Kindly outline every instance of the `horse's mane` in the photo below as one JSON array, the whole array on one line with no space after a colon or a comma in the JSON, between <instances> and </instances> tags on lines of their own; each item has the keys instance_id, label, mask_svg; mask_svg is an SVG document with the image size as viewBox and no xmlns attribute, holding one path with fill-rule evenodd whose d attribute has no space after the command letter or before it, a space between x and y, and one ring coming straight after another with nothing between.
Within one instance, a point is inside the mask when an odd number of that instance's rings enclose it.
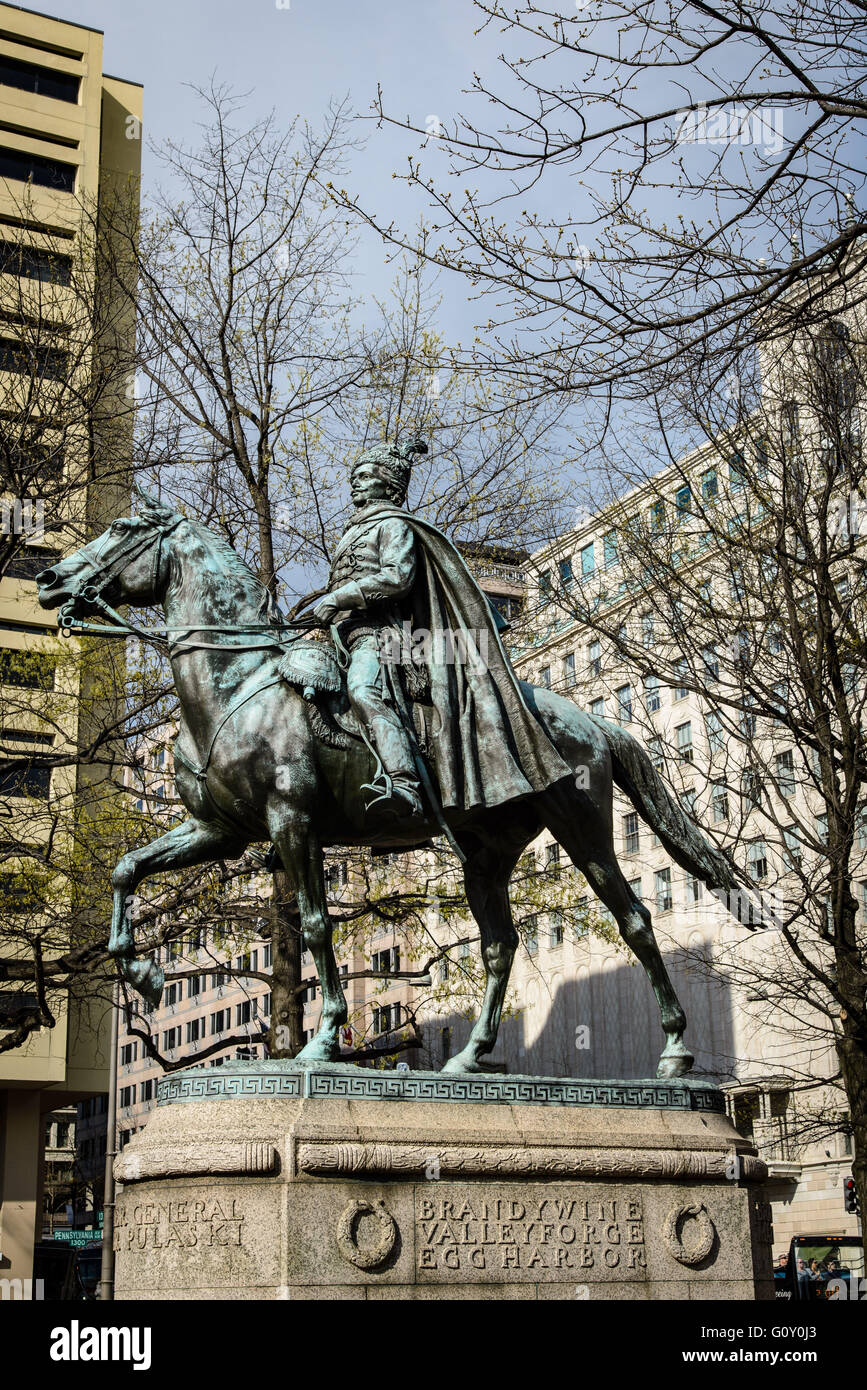
<instances>
[{"instance_id":1,"label":"horse's mane","mask_svg":"<svg viewBox=\"0 0 867 1390\"><path fill-rule=\"evenodd\" d=\"M197 520L185 518L193 532L211 553L216 553L226 574L236 581L243 595L254 601L263 621L280 618L280 611L271 593L229 543L220 535ZM204 596L204 586L197 570L191 568L186 586L191 597Z\"/></svg>"}]
</instances>

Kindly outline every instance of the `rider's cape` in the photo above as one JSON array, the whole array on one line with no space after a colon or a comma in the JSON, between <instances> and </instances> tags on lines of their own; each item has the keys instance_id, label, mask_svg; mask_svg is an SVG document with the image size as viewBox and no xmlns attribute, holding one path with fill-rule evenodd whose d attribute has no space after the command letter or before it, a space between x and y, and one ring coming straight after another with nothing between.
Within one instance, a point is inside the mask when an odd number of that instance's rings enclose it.
<instances>
[{"instance_id":1,"label":"rider's cape","mask_svg":"<svg viewBox=\"0 0 867 1390\"><path fill-rule=\"evenodd\" d=\"M434 710L434 729L429 744L444 808L470 809L479 805L492 807L538 792L573 774L527 704L502 642L492 608L458 551L437 527L388 503L374 518L399 517L412 529L416 540L417 571L410 602L414 630L429 632L431 702Z\"/></svg>"}]
</instances>

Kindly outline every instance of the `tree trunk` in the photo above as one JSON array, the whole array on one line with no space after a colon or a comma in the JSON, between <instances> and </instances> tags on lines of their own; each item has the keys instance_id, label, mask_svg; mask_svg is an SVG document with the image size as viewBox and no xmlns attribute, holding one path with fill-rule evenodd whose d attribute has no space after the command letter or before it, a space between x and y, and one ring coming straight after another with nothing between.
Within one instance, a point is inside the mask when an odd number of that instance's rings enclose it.
<instances>
[{"instance_id":1,"label":"tree trunk","mask_svg":"<svg viewBox=\"0 0 867 1390\"><path fill-rule=\"evenodd\" d=\"M852 1175L855 1181L861 1213L862 1224L867 1213L867 1036L863 1025L864 1001L867 996L867 982L857 952L841 944L836 953L838 985L844 1000L852 1000L851 1008L841 1010L842 1032L838 1039L837 1049L849 1110L853 1139ZM842 1205L843 1192L839 1197Z\"/></svg>"}]
</instances>

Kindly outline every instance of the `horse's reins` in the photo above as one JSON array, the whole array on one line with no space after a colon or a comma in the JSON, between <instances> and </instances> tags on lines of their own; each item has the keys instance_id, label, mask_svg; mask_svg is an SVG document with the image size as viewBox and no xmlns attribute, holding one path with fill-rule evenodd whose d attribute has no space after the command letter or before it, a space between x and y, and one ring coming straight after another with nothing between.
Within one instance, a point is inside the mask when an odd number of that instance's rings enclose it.
<instances>
[{"instance_id":1,"label":"horse's reins","mask_svg":"<svg viewBox=\"0 0 867 1390\"><path fill-rule=\"evenodd\" d=\"M61 607L58 617L59 628L63 636L68 638L74 633L126 638L134 636L168 648L169 657L200 649L240 651L266 650L282 642L276 634L281 631L303 631L319 625L315 619L309 617L296 622L285 621L237 624L188 624L178 628L157 627L149 628L141 627L122 616L103 599L102 592L128 564L137 559L150 545L154 544L154 555L151 572L152 588L156 588L163 542L186 518L181 517L141 538L134 538L120 547L97 584L88 584ZM196 632L241 633L269 633L269 641L255 644L226 646L222 644L184 641L182 635ZM86 623L72 612L75 602L82 602L104 614L110 622Z\"/></svg>"}]
</instances>

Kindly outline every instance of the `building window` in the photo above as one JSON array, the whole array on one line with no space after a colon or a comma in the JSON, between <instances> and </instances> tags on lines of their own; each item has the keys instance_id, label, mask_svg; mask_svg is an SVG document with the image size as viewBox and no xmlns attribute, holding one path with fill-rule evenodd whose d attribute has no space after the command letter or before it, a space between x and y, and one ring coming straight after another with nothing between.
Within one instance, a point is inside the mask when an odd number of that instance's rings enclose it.
<instances>
[{"instance_id":1,"label":"building window","mask_svg":"<svg viewBox=\"0 0 867 1390\"><path fill-rule=\"evenodd\" d=\"M677 490L675 494L675 503L678 524L683 524L688 520L692 509L692 500L691 489L689 485L684 485Z\"/></svg>"},{"instance_id":2,"label":"building window","mask_svg":"<svg viewBox=\"0 0 867 1390\"><path fill-rule=\"evenodd\" d=\"M210 1015L209 1026L211 1036L215 1036L224 1031L228 1031L231 1025L230 1010L226 1008L217 1011Z\"/></svg>"},{"instance_id":3,"label":"building window","mask_svg":"<svg viewBox=\"0 0 867 1390\"><path fill-rule=\"evenodd\" d=\"M639 822L637 813L630 812L623 815L623 834L624 852L629 854L637 852L640 846Z\"/></svg>"},{"instance_id":4,"label":"building window","mask_svg":"<svg viewBox=\"0 0 867 1390\"><path fill-rule=\"evenodd\" d=\"M752 739L756 733L757 722L755 713L750 709L746 709L741 712L741 728L743 736L747 739Z\"/></svg>"},{"instance_id":5,"label":"building window","mask_svg":"<svg viewBox=\"0 0 867 1390\"><path fill-rule=\"evenodd\" d=\"M680 801L686 813L691 819L695 820L695 811L696 793L694 789L687 789L680 794Z\"/></svg>"},{"instance_id":6,"label":"building window","mask_svg":"<svg viewBox=\"0 0 867 1390\"><path fill-rule=\"evenodd\" d=\"M325 876L326 889L329 894L335 894L347 884L348 874L346 860L326 865ZM265 953L264 965L266 969L271 967L271 946L265 948Z\"/></svg>"},{"instance_id":7,"label":"building window","mask_svg":"<svg viewBox=\"0 0 867 1390\"><path fill-rule=\"evenodd\" d=\"M263 947L263 970L271 969L272 964L273 950L271 942Z\"/></svg>"},{"instance_id":8,"label":"building window","mask_svg":"<svg viewBox=\"0 0 867 1390\"><path fill-rule=\"evenodd\" d=\"M721 783L714 783L711 800L713 821L717 823L728 819L729 812L727 787Z\"/></svg>"},{"instance_id":9,"label":"building window","mask_svg":"<svg viewBox=\"0 0 867 1390\"><path fill-rule=\"evenodd\" d=\"M135 1086L127 1086L120 1089L119 1096L119 1104L121 1109L130 1108L135 1102Z\"/></svg>"},{"instance_id":10,"label":"building window","mask_svg":"<svg viewBox=\"0 0 867 1390\"><path fill-rule=\"evenodd\" d=\"M236 1024L239 1026L247 1024L251 1022L253 1015L253 1001L246 1000L236 1005Z\"/></svg>"},{"instance_id":11,"label":"building window","mask_svg":"<svg viewBox=\"0 0 867 1390\"><path fill-rule=\"evenodd\" d=\"M632 720L632 700L631 687L628 683L617 688L615 692L617 703L617 714L618 722L622 724L629 724Z\"/></svg>"},{"instance_id":12,"label":"building window","mask_svg":"<svg viewBox=\"0 0 867 1390\"><path fill-rule=\"evenodd\" d=\"M593 574L595 567L594 543L592 541L580 549L580 564L582 576L587 576Z\"/></svg>"},{"instance_id":13,"label":"building window","mask_svg":"<svg viewBox=\"0 0 867 1390\"><path fill-rule=\"evenodd\" d=\"M645 707L648 713L653 713L658 711L661 707L661 690L659 678L655 675L649 675L644 677L643 683Z\"/></svg>"},{"instance_id":14,"label":"building window","mask_svg":"<svg viewBox=\"0 0 867 1390\"><path fill-rule=\"evenodd\" d=\"M571 557L559 561L559 577L561 586L565 591L571 587L573 579L573 569Z\"/></svg>"},{"instance_id":15,"label":"building window","mask_svg":"<svg viewBox=\"0 0 867 1390\"><path fill-rule=\"evenodd\" d=\"M204 1018L197 1018L186 1023L186 1043L189 1044L197 1042L204 1037Z\"/></svg>"},{"instance_id":16,"label":"building window","mask_svg":"<svg viewBox=\"0 0 867 1390\"><path fill-rule=\"evenodd\" d=\"M549 603L552 595L552 579L550 571L545 571L540 574L538 584L539 604L542 605Z\"/></svg>"},{"instance_id":17,"label":"building window","mask_svg":"<svg viewBox=\"0 0 867 1390\"><path fill-rule=\"evenodd\" d=\"M672 910L671 870L666 868L655 872L656 912L661 913Z\"/></svg>"},{"instance_id":18,"label":"building window","mask_svg":"<svg viewBox=\"0 0 867 1390\"><path fill-rule=\"evenodd\" d=\"M576 666L574 653L570 653L564 657L563 666L563 671L564 681L566 688L571 688L575 686L576 682Z\"/></svg>"},{"instance_id":19,"label":"building window","mask_svg":"<svg viewBox=\"0 0 867 1390\"><path fill-rule=\"evenodd\" d=\"M741 776L741 789L743 798L749 807L758 808L761 804L762 784L760 775L758 770L753 768L745 768Z\"/></svg>"},{"instance_id":20,"label":"building window","mask_svg":"<svg viewBox=\"0 0 867 1390\"><path fill-rule=\"evenodd\" d=\"M400 949L397 945L372 953L372 969L378 973L387 974L394 974L400 971Z\"/></svg>"},{"instance_id":21,"label":"building window","mask_svg":"<svg viewBox=\"0 0 867 1390\"><path fill-rule=\"evenodd\" d=\"M564 938L563 915L558 911L552 911L549 915L549 943L550 947L554 948L562 945Z\"/></svg>"},{"instance_id":22,"label":"building window","mask_svg":"<svg viewBox=\"0 0 867 1390\"><path fill-rule=\"evenodd\" d=\"M721 715L716 711L711 711L704 717L709 748L711 753L721 752L725 746L725 732Z\"/></svg>"},{"instance_id":23,"label":"building window","mask_svg":"<svg viewBox=\"0 0 867 1390\"><path fill-rule=\"evenodd\" d=\"M601 673L602 668L601 653L601 643L599 639L594 639L588 646L587 650L588 654L588 670L591 677L598 677Z\"/></svg>"},{"instance_id":24,"label":"building window","mask_svg":"<svg viewBox=\"0 0 867 1390\"><path fill-rule=\"evenodd\" d=\"M679 760L683 762L692 763L694 759L691 726L692 722L688 721L676 727L676 743Z\"/></svg>"},{"instance_id":25,"label":"building window","mask_svg":"<svg viewBox=\"0 0 867 1390\"><path fill-rule=\"evenodd\" d=\"M150 1079L140 1084L140 1102L145 1103L152 1101L154 1094L154 1080Z\"/></svg>"},{"instance_id":26,"label":"building window","mask_svg":"<svg viewBox=\"0 0 867 1390\"><path fill-rule=\"evenodd\" d=\"M381 1005L373 1008L373 1029L375 1034L382 1034L391 1032L400 1026L400 1005L396 1003L387 1005Z\"/></svg>"},{"instance_id":27,"label":"building window","mask_svg":"<svg viewBox=\"0 0 867 1390\"><path fill-rule=\"evenodd\" d=\"M550 877L555 878L559 878L560 874L560 845L556 842L551 842L545 846L545 873Z\"/></svg>"},{"instance_id":28,"label":"building window","mask_svg":"<svg viewBox=\"0 0 867 1390\"><path fill-rule=\"evenodd\" d=\"M0 178L11 179L72 194L75 190L77 166L66 162L31 153L24 152L5 147L0 147Z\"/></svg>"},{"instance_id":29,"label":"building window","mask_svg":"<svg viewBox=\"0 0 867 1390\"><path fill-rule=\"evenodd\" d=\"M768 872L767 849L763 839L758 839L750 844L748 848L748 864L750 876L754 881L761 881L767 878Z\"/></svg>"},{"instance_id":30,"label":"building window","mask_svg":"<svg viewBox=\"0 0 867 1390\"><path fill-rule=\"evenodd\" d=\"M528 955L535 956L538 951L538 918L536 914L532 914L526 920L524 932L525 947Z\"/></svg>"},{"instance_id":31,"label":"building window","mask_svg":"<svg viewBox=\"0 0 867 1390\"><path fill-rule=\"evenodd\" d=\"M639 902L643 901L642 886L642 881L640 877L628 881L628 886L632 894Z\"/></svg>"},{"instance_id":32,"label":"building window","mask_svg":"<svg viewBox=\"0 0 867 1390\"><path fill-rule=\"evenodd\" d=\"M701 475L701 494L704 501L714 502L718 495L718 483L717 472L715 468L710 468Z\"/></svg>"},{"instance_id":33,"label":"building window","mask_svg":"<svg viewBox=\"0 0 867 1390\"><path fill-rule=\"evenodd\" d=\"M605 706L604 697L599 697L591 701L590 708L591 714L597 717L604 718L605 714Z\"/></svg>"},{"instance_id":34,"label":"building window","mask_svg":"<svg viewBox=\"0 0 867 1390\"><path fill-rule=\"evenodd\" d=\"M551 690L551 670L550 666L545 666L540 669L539 680L542 687Z\"/></svg>"},{"instance_id":35,"label":"building window","mask_svg":"<svg viewBox=\"0 0 867 1390\"><path fill-rule=\"evenodd\" d=\"M201 993L205 986L205 976L201 975L193 975L187 979L187 998L195 998Z\"/></svg>"},{"instance_id":36,"label":"building window","mask_svg":"<svg viewBox=\"0 0 867 1390\"><path fill-rule=\"evenodd\" d=\"M689 693L687 686L682 683L688 675L688 666L686 657L679 657L675 664L675 672L678 680L673 689L673 697L676 702L685 698Z\"/></svg>"},{"instance_id":37,"label":"building window","mask_svg":"<svg viewBox=\"0 0 867 1390\"><path fill-rule=\"evenodd\" d=\"M786 750L776 756L775 762L777 783L780 796L786 800L795 795L795 775L793 755L792 750Z\"/></svg>"},{"instance_id":38,"label":"building window","mask_svg":"<svg viewBox=\"0 0 867 1390\"><path fill-rule=\"evenodd\" d=\"M617 564L618 556L618 538L616 529L611 529L603 536L603 545L604 565L606 569L611 567Z\"/></svg>"},{"instance_id":39,"label":"building window","mask_svg":"<svg viewBox=\"0 0 867 1390\"><path fill-rule=\"evenodd\" d=\"M451 1058L451 1029L448 1027L443 1027L440 1031L440 1051L443 1064Z\"/></svg>"},{"instance_id":40,"label":"building window","mask_svg":"<svg viewBox=\"0 0 867 1390\"><path fill-rule=\"evenodd\" d=\"M702 653L704 668L707 679L715 682L719 680L719 658L715 646L706 646Z\"/></svg>"},{"instance_id":41,"label":"building window","mask_svg":"<svg viewBox=\"0 0 867 1390\"><path fill-rule=\"evenodd\" d=\"M657 533L661 533L665 528L665 504L663 499L657 499L650 505L649 512L651 530Z\"/></svg>"},{"instance_id":42,"label":"building window","mask_svg":"<svg viewBox=\"0 0 867 1390\"><path fill-rule=\"evenodd\" d=\"M687 907L691 907L700 902L702 895L702 890L703 886L701 881L698 877L686 872L685 879L685 899Z\"/></svg>"},{"instance_id":43,"label":"building window","mask_svg":"<svg viewBox=\"0 0 867 1390\"><path fill-rule=\"evenodd\" d=\"M827 845L828 841L828 817L827 813L821 813L816 818L816 834L819 841L822 845ZM859 848L860 846L860 835L859 837Z\"/></svg>"},{"instance_id":44,"label":"building window","mask_svg":"<svg viewBox=\"0 0 867 1390\"><path fill-rule=\"evenodd\" d=\"M137 1060L137 1054L138 1046L137 1042L132 1042L124 1045L121 1049L121 1066L129 1066Z\"/></svg>"},{"instance_id":45,"label":"building window","mask_svg":"<svg viewBox=\"0 0 867 1390\"><path fill-rule=\"evenodd\" d=\"M728 460L728 475L730 492L735 493L742 491L745 484L744 456L742 452L735 452Z\"/></svg>"},{"instance_id":46,"label":"building window","mask_svg":"<svg viewBox=\"0 0 867 1390\"><path fill-rule=\"evenodd\" d=\"M795 826L790 826L783 829L784 855L787 866L793 870L799 869L802 862L802 847L800 837Z\"/></svg>"},{"instance_id":47,"label":"building window","mask_svg":"<svg viewBox=\"0 0 867 1390\"><path fill-rule=\"evenodd\" d=\"M654 620L652 613L644 613L641 617L641 636L642 644L645 648L649 648L653 646L655 641Z\"/></svg>"},{"instance_id":48,"label":"building window","mask_svg":"<svg viewBox=\"0 0 867 1390\"><path fill-rule=\"evenodd\" d=\"M163 1050L167 1052L175 1049L180 1045L181 1037L180 1027L174 1027L163 1032Z\"/></svg>"},{"instance_id":49,"label":"building window","mask_svg":"<svg viewBox=\"0 0 867 1390\"><path fill-rule=\"evenodd\" d=\"M80 77L38 64L0 55L0 83L8 87L49 98L75 104L78 100Z\"/></svg>"},{"instance_id":50,"label":"building window","mask_svg":"<svg viewBox=\"0 0 867 1390\"><path fill-rule=\"evenodd\" d=\"M649 756L653 766L656 771L661 772L665 770L665 759L661 736L653 736L648 741L647 747Z\"/></svg>"}]
</instances>

